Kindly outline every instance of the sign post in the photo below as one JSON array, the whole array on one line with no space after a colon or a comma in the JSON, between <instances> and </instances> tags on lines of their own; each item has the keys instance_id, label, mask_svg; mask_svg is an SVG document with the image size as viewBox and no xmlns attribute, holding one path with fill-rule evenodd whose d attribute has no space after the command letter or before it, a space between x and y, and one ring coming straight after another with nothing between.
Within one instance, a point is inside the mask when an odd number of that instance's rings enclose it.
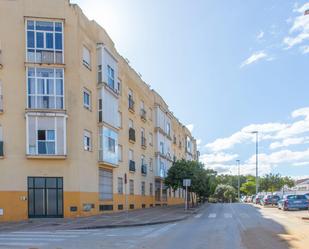
<instances>
[{"instance_id":1,"label":"sign post","mask_svg":"<svg viewBox=\"0 0 309 249\"><path fill-rule=\"evenodd\" d=\"M191 185L191 179L183 179L183 186L184 186L186 190L185 191L185 209L187 212L188 206L188 187L192 186Z\"/></svg>"}]
</instances>

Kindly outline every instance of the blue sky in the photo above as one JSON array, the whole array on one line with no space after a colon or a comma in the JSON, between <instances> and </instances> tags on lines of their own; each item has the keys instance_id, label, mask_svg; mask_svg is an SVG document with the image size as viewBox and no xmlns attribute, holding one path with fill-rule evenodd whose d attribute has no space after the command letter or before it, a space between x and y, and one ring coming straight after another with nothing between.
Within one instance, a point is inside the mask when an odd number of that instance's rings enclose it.
<instances>
[{"instance_id":1,"label":"blue sky","mask_svg":"<svg viewBox=\"0 0 309 249\"><path fill-rule=\"evenodd\" d=\"M304 11L309 8L309 1L268 0L263 2L259 0L245 1L241 0L225 1L196 0L192 1L178 0L158 0L154 1L132 0L74 0L73 3L78 3L89 18L94 19L107 30L119 51L142 76L142 78L162 95L175 115L185 124L189 124L195 137L199 140L199 148L202 154L201 159L209 167L217 169L221 173L236 173L235 160L240 158L242 173L254 173L254 138L247 131L258 129L260 133L260 166L261 174L271 172L296 177L309 175L309 15L304 16Z\"/></svg>"}]
</instances>

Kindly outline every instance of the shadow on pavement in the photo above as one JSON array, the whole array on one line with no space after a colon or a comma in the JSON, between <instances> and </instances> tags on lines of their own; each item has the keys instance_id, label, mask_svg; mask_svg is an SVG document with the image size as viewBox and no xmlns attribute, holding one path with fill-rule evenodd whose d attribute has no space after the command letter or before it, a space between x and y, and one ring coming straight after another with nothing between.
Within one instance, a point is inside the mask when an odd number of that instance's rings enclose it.
<instances>
[{"instance_id":1,"label":"shadow on pavement","mask_svg":"<svg viewBox=\"0 0 309 249\"><path fill-rule=\"evenodd\" d=\"M271 218L266 218L260 213L256 207L249 205L243 205L242 212L250 213L250 218L246 220L249 220L244 224L244 228L241 232L241 237L242 243L246 249L289 249L294 248L291 243L300 240L294 236L289 234L285 227Z\"/></svg>"}]
</instances>

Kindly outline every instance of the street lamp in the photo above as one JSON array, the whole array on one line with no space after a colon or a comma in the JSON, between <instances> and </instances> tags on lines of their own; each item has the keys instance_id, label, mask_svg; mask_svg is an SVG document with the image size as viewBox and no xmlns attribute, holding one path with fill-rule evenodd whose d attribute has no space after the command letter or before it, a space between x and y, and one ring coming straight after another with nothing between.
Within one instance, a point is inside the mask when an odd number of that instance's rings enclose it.
<instances>
[{"instance_id":1,"label":"street lamp","mask_svg":"<svg viewBox=\"0 0 309 249\"><path fill-rule=\"evenodd\" d=\"M238 202L240 202L240 160L236 160L236 162L238 166Z\"/></svg>"},{"instance_id":2,"label":"street lamp","mask_svg":"<svg viewBox=\"0 0 309 249\"><path fill-rule=\"evenodd\" d=\"M256 194L258 194L259 183L258 176L258 131L252 131L251 133L256 135Z\"/></svg>"}]
</instances>

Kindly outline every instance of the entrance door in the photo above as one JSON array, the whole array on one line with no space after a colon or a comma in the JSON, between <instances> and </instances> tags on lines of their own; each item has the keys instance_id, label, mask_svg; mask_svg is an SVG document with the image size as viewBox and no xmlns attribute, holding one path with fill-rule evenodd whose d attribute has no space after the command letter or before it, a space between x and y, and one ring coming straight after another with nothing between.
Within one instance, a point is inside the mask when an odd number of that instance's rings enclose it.
<instances>
[{"instance_id":1,"label":"entrance door","mask_svg":"<svg viewBox=\"0 0 309 249\"><path fill-rule=\"evenodd\" d=\"M44 217L63 217L63 177L28 177L28 214L29 218Z\"/></svg>"}]
</instances>

